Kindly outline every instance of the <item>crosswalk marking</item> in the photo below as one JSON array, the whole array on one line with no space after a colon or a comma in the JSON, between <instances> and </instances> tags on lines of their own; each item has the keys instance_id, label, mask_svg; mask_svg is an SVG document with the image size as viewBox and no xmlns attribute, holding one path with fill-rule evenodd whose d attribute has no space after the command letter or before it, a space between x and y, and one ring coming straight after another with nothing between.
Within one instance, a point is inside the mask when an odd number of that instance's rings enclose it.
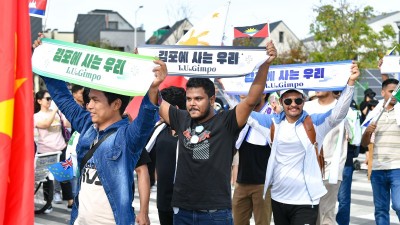
<instances>
[{"instance_id":1,"label":"crosswalk marking","mask_svg":"<svg viewBox=\"0 0 400 225\"><path fill-rule=\"evenodd\" d=\"M372 193L372 189L370 183L367 179L366 170L360 170L358 171L354 171L352 187L351 219L351 225L370 225L375 224L374 217L374 210ZM36 215L35 220L35 225L64 225L69 223L70 216L70 212L66 210L66 201L62 204L53 204L53 211L49 214ZM152 191L150 196L149 211L149 217L152 225L159 225L158 214L156 203L156 191ZM400 223L394 211L391 208L390 217L391 225L394 225ZM134 206L137 211L139 208L139 200L138 191L135 191L135 197ZM251 225L255 224L253 220L251 220Z\"/></svg>"}]
</instances>

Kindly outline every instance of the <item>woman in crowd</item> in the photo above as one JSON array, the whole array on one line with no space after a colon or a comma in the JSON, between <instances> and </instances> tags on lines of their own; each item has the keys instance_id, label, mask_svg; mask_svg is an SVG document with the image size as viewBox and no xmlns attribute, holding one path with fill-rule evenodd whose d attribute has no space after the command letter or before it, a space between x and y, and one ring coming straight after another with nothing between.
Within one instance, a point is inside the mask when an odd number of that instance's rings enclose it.
<instances>
[{"instance_id":1,"label":"woman in crowd","mask_svg":"<svg viewBox=\"0 0 400 225\"><path fill-rule=\"evenodd\" d=\"M66 143L62 134L61 125L61 118L63 118L64 124L70 124L58 111L58 107L50 108L52 98L46 90L41 90L35 94L34 111L34 129L36 129L38 135L36 140L37 150L38 154L43 153L62 151L60 160L65 160ZM49 180L43 183L44 199L45 197L46 205L40 210L34 212L36 213L50 213L52 210L52 204L54 188L53 181ZM72 208L73 198L71 186L70 182L62 182L61 186L64 200L68 200L68 209Z\"/></svg>"}]
</instances>

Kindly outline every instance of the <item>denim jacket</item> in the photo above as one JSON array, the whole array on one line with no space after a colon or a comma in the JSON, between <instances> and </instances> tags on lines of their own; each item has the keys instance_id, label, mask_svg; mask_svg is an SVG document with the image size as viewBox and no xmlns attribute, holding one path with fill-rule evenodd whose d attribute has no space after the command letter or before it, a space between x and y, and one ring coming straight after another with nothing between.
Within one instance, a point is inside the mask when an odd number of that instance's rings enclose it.
<instances>
[{"instance_id":1,"label":"denim jacket","mask_svg":"<svg viewBox=\"0 0 400 225\"><path fill-rule=\"evenodd\" d=\"M135 216L131 205L133 200L132 185L134 179L133 172L141 152L144 147L157 119L158 107L152 104L146 94L143 100L137 118L130 124L128 118L124 118L101 131L97 130L92 122L89 112L83 109L76 103L67 88L65 82L49 78L43 77L49 92L55 102L61 111L71 123L71 124L81 135L77 145L78 168L80 163L93 142L96 138L100 139L109 132L116 130L116 132L108 137L96 150L93 157L100 179L112 209L116 224L123 225L134 224ZM75 197L72 211L70 225L74 223L78 215L79 203L78 199L80 188L80 182L78 182L78 193Z\"/></svg>"}]
</instances>

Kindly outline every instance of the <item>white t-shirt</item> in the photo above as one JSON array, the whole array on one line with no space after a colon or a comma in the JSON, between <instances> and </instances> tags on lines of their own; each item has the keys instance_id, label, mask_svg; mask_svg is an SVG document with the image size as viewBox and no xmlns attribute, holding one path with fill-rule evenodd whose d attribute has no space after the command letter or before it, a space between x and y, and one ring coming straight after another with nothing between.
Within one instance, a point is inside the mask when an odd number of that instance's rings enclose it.
<instances>
[{"instance_id":1,"label":"white t-shirt","mask_svg":"<svg viewBox=\"0 0 400 225\"><path fill-rule=\"evenodd\" d=\"M319 203L312 202L308 193L304 177L304 166L305 150L295 130L295 123L291 124L286 120L282 120L279 130L279 134L274 141L277 145L276 158L276 162L273 174L272 182L271 195L272 199L279 202L287 204L305 205L316 204Z\"/></svg>"},{"instance_id":2,"label":"white t-shirt","mask_svg":"<svg viewBox=\"0 0 400 225\"><path fill-rule=\"evenodd\" d=\"M93 162L93 158L91 158L85 166L84 169L84 173L81 177L81 189L79 195L79 207L78 216L75 221L74 225L90 225L94 224L111 225L115 225L115 221L112 209L100 180L98 174L96 167Z\"/></svg>"}]
</instances>

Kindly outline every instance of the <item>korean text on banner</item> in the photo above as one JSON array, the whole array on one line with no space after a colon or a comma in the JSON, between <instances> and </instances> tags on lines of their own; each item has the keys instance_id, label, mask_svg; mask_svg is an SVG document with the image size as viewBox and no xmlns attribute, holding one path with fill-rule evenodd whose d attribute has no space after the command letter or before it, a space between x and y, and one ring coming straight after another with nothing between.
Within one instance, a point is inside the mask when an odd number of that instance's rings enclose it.
<instances>
[{"instance_id":1,"label":"korean text on banner","mask_svg":"<svg viewBox=\"0 0 400 225\"><path fill-rule=\"evenodd\" d=\"M32 59L32 64L34 72L43 76L57 79L87 87L93 88L98 90L130 96L144 96L148 89L154 78L154 74L152 71L155 66L153 62L154 57L150 57L108 50L44 38L41 45L35 49Z\"/></svg>"},{"instance_id":2,"label":"korean text on banner","mask_svg":"<svg viewBox=\"0 0 400 225\"><path fill-rule=\"evenodd\" d=\"M243 76L252 72L268 58L265 49L260 47L255 48L245 47L217 46L170 46L148 45L146 46L139 47L138 51L143 55L154 56L158 57L167 64L169 75L194 77L232 77Z\"/></svg>"},{"instance_id":3,"label":"korean text on banner","mask_svg":"<svg viewBox=\"0 0 400 225\"><path fill-rule=\"evenodd\" d=\"M280 90L289 89L316 90L341 90L345 87L350 76L350 70L352 62L351 60L345 61L322 63L296 64L273 66L270 67L264 92L272 92ZM220 79L226 91L229 94L247 94L251 84L255 78L256 72L252 72L244 77L224 79Z\"/></svg>"}]
</instances>

